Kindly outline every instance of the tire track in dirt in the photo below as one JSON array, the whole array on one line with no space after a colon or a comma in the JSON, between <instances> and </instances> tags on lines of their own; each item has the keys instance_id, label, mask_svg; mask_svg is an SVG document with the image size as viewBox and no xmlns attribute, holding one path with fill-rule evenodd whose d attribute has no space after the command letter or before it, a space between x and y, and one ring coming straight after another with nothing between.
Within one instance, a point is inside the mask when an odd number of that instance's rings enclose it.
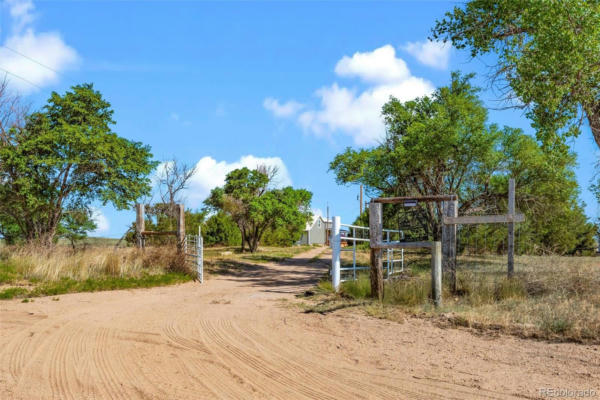
<instances>
[{"instance_id":1,"label":"tire track in dirt","mask_svg":"<svg viewBox=\"0 0 600 400\"><path fill-rule=\"evenodd\" d=\"M95 344L99 350L97 360L96 368L103 372L103 376L105 380L105 386L111 398L117 398L128 399L148 396L148 389L151 388L151 392L159 391L166 394L163 390L158 387L157 383L165 380L164 376L159 380L153 380L143 379L148 386L141 384L140 379L144 375L139 366L132 362L130 357L124 357L129 347L119 336L117 330L100 326L99 330L100 340L97 340ZM142 387L146 387L145 391Z\"/></svg>"},{"instance_id":2,"label":"tire track in dirt","mask_svg":"<svg viewBox=\"0 0 600 400\"><path fill-rule=\"evenodd\" d=\"M328 379L315 378L323 384L335 387L341 387L341 393L351 388L350 395L362 398L373 398L373 394L380 398L390 398L397 397L400 392L411 398L424 400L431 399L431 394L423 394L404 389L398 386L376 384L372 384L364 379L365 378L361 371L340 368L336 370L324 367L323 358L323 354L317 355L313 353L312 360L318 360L321 362L311 361L306 356L309 351L305 348L300 351L293 352L282 346L276 344L268 338L260 334L246 325L242 330L239 325L231 324L232 331L235 331L240 336L250 340L254 340L254 343L264 349L263 351L276 355L279 359L279 363L283 364L285 369L297 368L303 371L316 371L311 375L319 377L325 377Z\"/></svg>"},{"instance_id":3,"label":"tire track in dirt","mask_svg":"<svg viewBox=\"0 0 600 400\"><path fill-rule=\"evenodd\" d=\"M214 347L225 358L229 358L230 365L245 371L241 374L247 374L261 380L265 381L264 386L271 392L270 394L283 398L289 398L301 396L316 399L333 400L338 398L331 394L327 391L323 391L308 384L294 379L287 374L288 371L282 372L277 367L273 367L269 365L258 355L228 339L223 329L219 327L219 323L213 323L206 321L202 321L201 326L204 334L207 339Z\"/></svg>"},{"instance_id":4,"label":"tire track in dirt","mask_svg":"<svg viewBox=\"0 0 600 400\"><path fill-rule=\"evenodd\" d=\"M51 362L48 369L48 380L53 394L53 398L62 399L73 399L74 397L70 389L70 383L67 377L66 362L68 351L73 338L77 333L77 331L72 329L68 329L70 324L66 324L61 331L61 332L53 347L53 350L49 358Z\"/></svg>"},{"instance_id":5,"label":"tire track in dirt","mask_svg":"<svg viewBox=\"0 0 600 400\"><path fill-rule=\"evenodd\" d=\"M247 398L249 394L256 394L260 392L257 388L239 375L226 364L213 352L209 350L208 346L203 340L189 339L189 337L196 338L202 338L202 332L189 323L190 318L185 318L188 323L184 324L179 323L181 319L170 319L164 327L164 333L170 340L188 350L191 350L198 353L200 363L194 363L185 358L178 358L181 365L188 371L188 375L192 377L208 390L213 393L228 393L228 397L239 399L243 399ZM183 326L189 327L189 332L183 332L179 328ZM199 375L201 379L195 377Z\"/></svg>"},{"instance_id":6,"label":"tire track in dirt","mask_svg":"<svg viewBox=\"0 0 600 400\"><path fill-rule=\"evenodd\" d=\"M375 374L341 365L337 370L325 368L324 364L314 360L322 360L323 355L315 353L306 348L301 348L288 341L284 347L276 343L246 324L242 330L240 325L232 324L232 328L236 329L239 335L244 336L254 341L258 346L271 346L273 353L283 355L285 361L294 360L300 363L305 369L317 371L321 374L328 377L333 381L343 382L350 387L356 387L367 393L375 393L382 398L394 397L401 393L416 399L425 399L438 398L445 399L452 398L461 400L467 395L490 399L504 399L512 397L501 393L469 388L461 385L426 378L410 379L396 375L393 379L405 384L403 385L391 385L387 379L379 374ZM419 392L408 390L407 387L420 386ZM419 382L419 380L428 380L427 384ZM354 379L347 378L350 374ZM290 347L296 347L294 352ZM307 357L310 352L311 356Z\"/></svg>"},{"instance_id":7,"label":"tire track in dirt","mask_svg":"<svg viewBox=\"0 0 600 400\"><path fill-rule=\"evenodd\" d=\"M8 367L11 377L17 381L22 371L32 359L32 354L39 346L34 344L43 341L43 336L38 334L40 330L38 325L44 325L56 324L56 321L48 321L44 319L38 320L32 324L23 323L27 326L20 326L19 328L6 343L0 352L0 365L8 365ZM24 331L29 331L29 333L24 335Z\"/></svg>"},{"instance_id":8,"label":"tire track in dirt","mask_svg":"<svg viewBox=\"0 0 600 400\"><path fill-rule=\"evenodd\" d=\"M334 375L332 380L325 376L319 370L312 368L306 364L298 361L297 355L290 355L282 352L268 340L264 341L263 340L257 341L249 335L243 333L239 326L231 321L220 321L220 329L224 337L231 343L235 343L240 347L259 355L264 362L280 370L287 372L296 379L303 381L313 387L320 388L327 388L327 392L346 398L369 398L369 393L364 391L358 394L356 385L354 387L342 384L339 376Z\"/></svg>"},{"instance_id":9,"label":"tire track in dirt","mask_svg":"<svg viewBox=\"0 0 600 400\"><path fill-rule=\"evenodd\" d=\"M158 384L171 379L170 371L166 371L157 364L149 364L145 359L143 355L136 355L136 344L143 348L148 344L164 348L162 343L158 341L149 341L145 339L140 339L139 336L145 336L150 335L160 337L160 334L156 333L124 331L115 331L111 336L118 345L118 348L112 347L111 357L118 365L117 371L124 371L125 379L128 385L130 393L137 393L131 398L139 398L148 399L152 398L165 399L173 396ZM133 334L133 337L128 334Z\"/></svg>"},{"instance_id":10,"label":"tire track in dirt","mask_svg":"<svg viewBox=\"0 0 600 400\"><path fill-rule=\"evenodd\" d=\"M108 359L107 354L109 350L108 346L109 342L109 328L99 327L94 341L93 362L95 369L100 379L102 388L104 389L101 393L112 399L128 399L129 397L124 396L122 392L122 387L118 384L119 380L116 372Z\"/></svg>"}]
</instances>

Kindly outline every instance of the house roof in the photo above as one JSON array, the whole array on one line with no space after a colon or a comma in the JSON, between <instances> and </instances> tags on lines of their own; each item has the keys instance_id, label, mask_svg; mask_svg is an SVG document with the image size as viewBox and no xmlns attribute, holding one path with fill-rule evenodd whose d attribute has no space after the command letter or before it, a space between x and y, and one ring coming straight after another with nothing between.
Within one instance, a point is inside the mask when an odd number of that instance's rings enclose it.
<instances>
[{"instance_id":1,"label":"house roof","mask_svg":"<svg viewBox=\"0 0 600 400\"><path fill-rule=\"evenodd\" d=\"M322 223L326 223L331 224L331 219L328 220L319 215L313 215L312 220L312 221L306 223L305 231L307 231L311 229L315 224L320 219Z\"/></svg>"}]
</instances>

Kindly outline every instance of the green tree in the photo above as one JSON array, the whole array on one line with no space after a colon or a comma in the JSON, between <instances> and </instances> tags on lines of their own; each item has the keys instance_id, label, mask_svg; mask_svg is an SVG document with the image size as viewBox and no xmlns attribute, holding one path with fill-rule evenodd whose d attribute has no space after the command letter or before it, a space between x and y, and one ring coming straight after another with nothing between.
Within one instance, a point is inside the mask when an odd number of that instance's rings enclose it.
<instances>
[{"instance_id":1,"label":"green tree","mask_svg":"<svg viewBox=\"0 0 600 400\"><path fill-rule=\"evenodd\" d=\"M281 189L272 189L269 185L276 172L260 165L257 169L251 170L247 168L236 169L227 175L224 187L213 189L205 204L214 210L220 210L227 214L238 226L241 236L241 252L247 247L251 252L255 252L262 237L268 229L275 229L283 227L303 227L310 217L310 201L313 194L303 189L295 189L288 187Z\"/></svg>"},{"instance_id":2,"label":"green tree","mask_svg":"<svg viewBox=\"0 0 600 400\"><path fill-rule=\"evenodd\" d=\"M86 238L87 238L88 232L98 228L92 217L92 212L88 209L82 209L80 210L67 210L63 212L63 216L57 231L59 237L67 239L74 250L76 247L76 243Z\"/></svg>"},{"instance_id":3,"label":"green tree","mask_svg":"<svg viewBox=\"0 0 600 400\"><path fill-rule=\"evenodd\" d=\"M577 239L577 235L588 237L590 225L580 223L587 220L578 203L578 188L573 171L576 157L565 151L546 152L535 139L518 130L506 127L501 129L487 122L487 113L476 94L478 90L470 85L469 78L453 73L451 86L440 88L431 96L403 103L393 98L382 108L387 130L385 141L375 148L358 150L348 149L335 157L330 166L340 184L364 184L371 196L408 196L457 194L459 201L459 215L479 213L505 213L507 208L506 197L509 177L514 177L517 187L517 206L526 216L529 235L542 248L563 253L572 252L583 238ZM442 212L438 203L424 203L418 207L405 208L400 205L384 207L384 219L388 224L398 222L399 226L386 226L404 230L408 239L440 240Z\"/></svg>"},{"instance_id":4,"label":"green tree","mask_svg":"<svg viewBox=\"0 0 600 400\"><path fill-rule=\"evenodd\" d=\"M294 225L288 226L282 226L274 229L270 229L265 232L263 239L263 244L270 246L276 246L285 247L294 245L301 237L303 232L302 226Z\"/></svg>"},{"instance_id":5,"label":"green tree","mask_svg":"<svg viewBox=\"0 0 600 400\"><path fill-rule=\"evenodd\" d=\"M13 129L3 140L0 147L0 182L0 226L18 226L20 236L30 242L35 241L45 245L51 244L66 210L87 210L92 202L98 201L104 205L110 203L117 209L126 209L139 197L150 192L150 181L147 176L155 166L149 147L120 137L111 130L113 112L109 104L91 84L76 85L63 95L53 92L46 106L40 111L29 116L24 126Z\"/></svg>"},{"instance_id":6,"label":"green tree","mask_svg":"<svg viewBox=\"0 0 600 400\"><path fill-rule=\"evenodd\" d=\"M498 63L493 67L495 79L509 100L516 96L519 107L529 107L528 115L532 120L539 138L546 144L555 144L561 136L578 135L582 121L587 119L596 142L600 148L600 0L470 0L462 7L456 7L432 29L434 39L450 40L458 49L466 48L470 50L473 57L492 52L498 54Z\"/></svg>"},{"instance_id":7,"label":"green tree","mask_svg":"<svg viewBox=\"0 0 600 400\"><path fill-rule=\"evenodd\" d=\"M202 229L202 233L205 245L230 245L228 246L240 245L241 241L241 236L239 228L233 220L224 211L219 211L208 218L204 224Z\"/></svg>"},{"instance_id":8,"label":"green tree","mask_svg":"<svg viewBox=\"0 0 600 400\"><path fill-rule=\"evenodd\" d=\"M494 147L502 133L495 125L486 125L487 112L476 95L477 89L472 87L469 82L470 76L462 77L455 73L450 86L440 88L430 97L425 97L404 103L394 98L382 107L387 131L385 140L381 145L371 149L354 150L349 148L343 153L336 156L329 168L335 172L338 184L363 183L370 194L392 196L414 196L456 193L461 201L460 213L465 213L478 206L492 195L490 191L490 176L498 164L500 156ZM437 203L428 203L404 215L409 220L404 223L425 232L428 237L439 240L441 235L441 205ZM400 211L401 207L384 207L396 213Z\"/></svg>"}]
</instances>

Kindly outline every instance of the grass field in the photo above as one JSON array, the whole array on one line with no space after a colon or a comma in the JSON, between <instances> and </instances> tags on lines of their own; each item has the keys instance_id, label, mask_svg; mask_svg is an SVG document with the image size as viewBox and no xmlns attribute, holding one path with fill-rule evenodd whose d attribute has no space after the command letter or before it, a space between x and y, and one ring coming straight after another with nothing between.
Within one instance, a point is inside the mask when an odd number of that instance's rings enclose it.
<instances>
[{"instance_id":1,"label":"grass field","mask_svg":"<svg viewBox=\"0 0 600 400\"><path fill-rule=\"evenodd\" d=\"M42 296L54 296L67 293L151 287L181 283L194 279L195 274L177 253L175 247L149 247L142 251L135 248L114 248L114 240L93 239L87 247L74 250L66 244L47 249L0 246L0 299L22 298L26 299ZM310 248L297 246L285 248L262 247L254 254L239 252L239 248L229 247L218 247L206 248L204 253L207 272L221 271L234 263L278 262L295 255Z\"/></svg>"},{"instance_id":2,"label":"grass field","mask_svg":"<svg viewBox=\"0 0 600 400\"><path fill-rule=\"evenodd\" d=\"M134 248L122 248L116 249L104 246L73 250L68 246L60 245L50 249L12 247L1 247L0 252L0 299L21 298L55 295L74 292L123 289L164 285L184 282L193 279L193 275L173 248L150 248L143 252Z\"/></svg>"},{"instance_id":3,"label":"grass field","mask_svg":"<svg viewBox=\"0 0 600 400\"><path fill-rule=\"evenodd\" d=\"M366 273L361 274L357 281L343 282L340 296L328 295L313 307L319 312L340 308L340 302L349 305L360 305L371 315L393 319L402 319L408 314L435 318L437 322L443 324L506 332L521 336L542 338L546 339L600 342L600 257L516 256L515 266L516 274L513 279L506 278L506 256L496 256L458 257L457 292L452 293L445 278L443 292L443 306L436 310L430 301L431 286L429 260L426 254L418 256L407 255L408 268L394 279L386 283L383 304L370 301L370 282ZM362 251L357 254L358 262L368 266L368 252ZM352 265L351 253L342 254L342 265ZM320 284L321 293L330 290L329 281Z\"/></svg>"},{"instance_id":4,"label":"grass field","mask_svg":"<svg viewBox=\"0 0 600 400\"><path fill-rule=\"evenodd\" d=\"M239 247L227 246L229 247L210 247L205 249L204 252L205 258L214 260L223 259L232 259L251 262L280 262L295 255L303 252L309 250L311 246L274 247L265 246L258 249L256 253L241 252Z\"/></svg>"}]
</instances>

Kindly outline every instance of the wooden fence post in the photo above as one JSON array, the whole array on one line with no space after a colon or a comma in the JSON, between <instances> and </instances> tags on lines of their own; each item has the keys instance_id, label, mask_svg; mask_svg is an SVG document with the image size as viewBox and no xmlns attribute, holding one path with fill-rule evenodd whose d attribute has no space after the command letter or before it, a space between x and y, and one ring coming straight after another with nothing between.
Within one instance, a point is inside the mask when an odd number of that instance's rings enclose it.
<instances>
[{"instance_id":1,"label":"wooden fence post","mask_svg":"<svg viewBox=\"0 0 600 400\"><path fill-rule=\"evenodd\" d=\"M145 204L136 204L136 230L137 248L144 248L144 240L142 232L145 231Z\"/></svg>"},{"instance_id":2,"label":"wooden fence post","mask_svg":"<svg viewBox=\"0 0 600 400\"><path fill-rule=\"evenodd\" d=\"M371 202L369 205L369 228L371 248L370 255L371 266L370 271L371 297L378 298L381 302L383 299L383 283L382 260L382 249L378 248L373 248L373 244L380 244L382 241L382 204L380 203Z\"/></svg>"},{"instance_id":3,"label":"wooden fence post","mask_svg":"<svg viewBox=\"0 0 600 400\"><path fill-rule=\"evenodd\" d=\"M432 291L432 296L435 307L439 307L442 302L442 258L441 243L438 241L432 242L431 251L432 256L431 265Z\"/></svg>"},{"instance_id":4,"label":"wooden fence post","mask_svg":"<svg viewBox=\"0 0 600 400\"><path fill-rule=\"evenodd\" d=\"M457 224L443 224L442 229L442 267L443 271L449 272L450 285L453 292L456 292L456 257L457 248L456 250L457 241L456 243ZM452 200L443 202L443 208L444 216L451 217L458 217L458 200Z\"/></svg>"},{"instance_id":5,"label":"wooden fence post","mask_svg":"<svg viewBox=\"0 0 600 400\"><path fill-rule=\"evenodd\" d=\"M508 244L507 248L508 252L508 263L507 267L508 277L511 278L514 274L514 222L508 222ZM515 181L512 177L510 180L509 178L508 199L508 215L515 217Z\"/></svg>"},{"instance_id":6,"label":"wooden fence post","mask_svg":"<svg viewBox=\"0 0 600 400\"><path fill-rule=\"evenodd\" d=\"M185 209L183 204L178 204L177 206L178 210L177 215L177 235L178 249L183 252L184 251L185 231Z\"/></svg>"}]
</instances>

